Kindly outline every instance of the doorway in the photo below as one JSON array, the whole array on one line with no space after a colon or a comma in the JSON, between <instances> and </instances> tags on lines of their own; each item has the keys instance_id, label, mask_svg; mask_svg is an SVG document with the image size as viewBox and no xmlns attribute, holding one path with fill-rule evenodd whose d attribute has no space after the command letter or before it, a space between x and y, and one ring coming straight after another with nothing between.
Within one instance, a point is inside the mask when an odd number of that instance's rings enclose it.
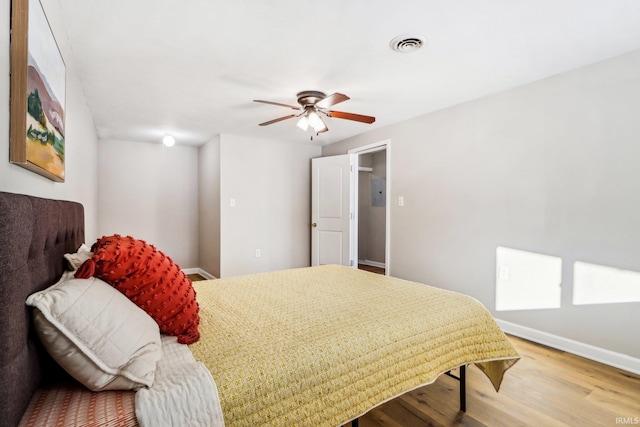
<instances>
[{"instance_id":1,"label":"doorway","mask_svg":"<svg viewBox=\"0 0 640 427\"><path fill-rule=\"evenodd\" d=\"M390 140L387 140L350 150L347 153L357 155L358 170L353 202L357 208L357 220L355 226L354 241L357 242L358 268L383 274L390 275L390 252L389 248L390 226Z\"/></svg>"}]
</instances>

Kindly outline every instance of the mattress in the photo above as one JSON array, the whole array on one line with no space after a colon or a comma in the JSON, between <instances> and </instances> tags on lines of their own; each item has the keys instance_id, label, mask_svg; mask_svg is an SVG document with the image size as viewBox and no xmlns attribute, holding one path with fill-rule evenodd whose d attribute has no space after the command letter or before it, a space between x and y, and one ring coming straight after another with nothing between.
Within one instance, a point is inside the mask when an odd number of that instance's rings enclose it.
<instances>
[{"instance_id":1,"label":"mattress","mask_svg":"<svg viewBox=\"0 0 640 427\"><path fill-rule=\"evenodd\" d=\"M201 339L190 347L196 359L206 365L216 382L226 426L283 426L298 425L331 426L342 425L386 401L413 389L433 382L439 375L458 366L474 363L484 372L498 391L505 371L517 361L519 356L490 314L477 300L457 293L421 284L339 266L319 266L194 283L200 305Z\"/></svg>"}]
</instances>

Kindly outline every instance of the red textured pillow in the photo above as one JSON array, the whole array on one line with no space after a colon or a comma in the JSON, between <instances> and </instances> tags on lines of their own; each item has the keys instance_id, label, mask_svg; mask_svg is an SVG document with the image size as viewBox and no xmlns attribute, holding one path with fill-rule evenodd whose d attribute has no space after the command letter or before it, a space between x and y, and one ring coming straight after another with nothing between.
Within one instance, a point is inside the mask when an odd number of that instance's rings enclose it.
<instances>
[{"instance_id":1,"label":"red textured pillow","mask_svg":"<svg viewBox=\"0 0 640 427\"><path fill-rule=\"evenodd\" d=\"M100 238L92 247L94 255L81 266L75 274L75 278L86 278L94 276L106 281L125 295L154 319L158 324L162 333L177 336L180 343L189 344L196 342L199 338L199 308L196 298L196 294L191 282L172 259L146 242L127 236L114 235Z\"/></svg>"}]
</instances>

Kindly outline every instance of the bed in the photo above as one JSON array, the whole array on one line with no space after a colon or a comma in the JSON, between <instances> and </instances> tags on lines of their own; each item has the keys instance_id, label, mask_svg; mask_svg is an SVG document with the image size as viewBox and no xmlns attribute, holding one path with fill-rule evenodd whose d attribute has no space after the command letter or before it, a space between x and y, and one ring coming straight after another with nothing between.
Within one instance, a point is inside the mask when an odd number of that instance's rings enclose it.
<instances>
[{"instance_id":1,"label":"bed","mask_svg":"<svg viewBox=\"0 0 640 427\"><path fill-rule=\"evenodd\" d=\"M188 347L193 358L208 369L215 383L226 426L344 425L384 402L415 388L431 383L440 375L473 364L481 369L498 390L505 371L520 358L484 307L472 298L424 285L338 266L320 266L194 283L200 308L200 340ZM137 425L131 416L134 392L90 392L67 377L43 349L33 331L30 309L24 305L27 297L54 284L64 271L63 255L76 250L84 241L83 209L81 204L0 192L0 339L3 347L0 356L0 417L8 426L27 424L22 414L38 405L60 405L58 419L63 419L71 401L76 406L96 405L95 400L116 402L121 423L108 420L110 412L101 414L107 419L93 425ZM56 394L67 397L51 399Z\"/></svg>"}]
</instances>

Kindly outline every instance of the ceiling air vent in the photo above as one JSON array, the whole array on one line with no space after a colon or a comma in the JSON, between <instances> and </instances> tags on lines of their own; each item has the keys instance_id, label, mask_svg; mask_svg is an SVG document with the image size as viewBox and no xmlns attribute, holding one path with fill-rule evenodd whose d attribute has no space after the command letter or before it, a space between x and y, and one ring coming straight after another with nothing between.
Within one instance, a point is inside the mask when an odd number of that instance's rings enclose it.
<instances>
[{"instance_id":1,"label":"ceiling air vent","mask_svg":"<svg viewBox=\"0 0 640 427\"><path fill-rule=\"evenodd\" d=\"M421 48L426 45L427 39L425 36L413 34L402 34L392 39L389 45L392 50L402 53L407 53L415 51Z\"/></svg>"}]
</instances>

